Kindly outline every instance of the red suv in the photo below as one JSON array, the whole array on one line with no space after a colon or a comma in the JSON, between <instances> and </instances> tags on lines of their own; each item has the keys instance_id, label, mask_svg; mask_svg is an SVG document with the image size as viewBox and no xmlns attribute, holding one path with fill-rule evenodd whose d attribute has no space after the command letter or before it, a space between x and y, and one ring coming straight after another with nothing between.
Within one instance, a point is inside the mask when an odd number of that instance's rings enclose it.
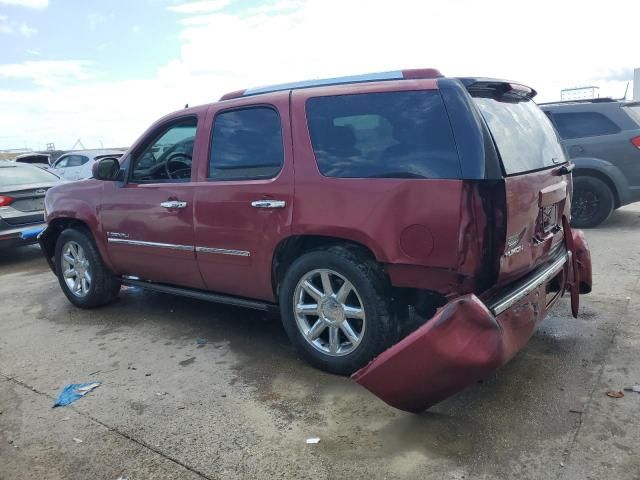
<instances>
[{"instance_id":1,"label":"red suv","mask_svg":"<svg viewBox=\"0 0 640 480\"><path fill-rule=\"evenodd\" d=\"M531 99L537 92L522 85L484 78L446 78L431 68L281 85L229 93L216 103L182 110L158 120L120 159L106 158L94 165L94 179L54 187L46 195L47 228L40 237L41 246L69 301L85 309L112 302L122 284L264 310L278 308L291 341L312 365L331 372L350 375L391 405L418 412L484 376L510 359L527 341L550 307L567 291L576 315L579 294L591 291L590 256L580 231L570 229L571 171L552 125Z\"/></svg>"}]
</instances>

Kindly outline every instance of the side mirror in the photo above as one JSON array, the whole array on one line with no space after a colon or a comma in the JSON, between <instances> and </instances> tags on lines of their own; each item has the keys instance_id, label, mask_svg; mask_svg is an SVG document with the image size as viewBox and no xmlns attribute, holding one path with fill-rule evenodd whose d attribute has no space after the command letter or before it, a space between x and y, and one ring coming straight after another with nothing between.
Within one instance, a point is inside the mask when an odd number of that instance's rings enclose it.
<instances>
[{"instance_id":1,"label":"side mirror","mask_svg":"<svg viewBox=\"0 0 640 480\"><path fill-rule=\"evenodd\" d=\"M92 170L93 178L96 179L106 181L113 181L117 180L120 169L120 164L117 158L113 157L106 157L108 158L103 158L93 164Z\"/></svg>"}]
</instances>

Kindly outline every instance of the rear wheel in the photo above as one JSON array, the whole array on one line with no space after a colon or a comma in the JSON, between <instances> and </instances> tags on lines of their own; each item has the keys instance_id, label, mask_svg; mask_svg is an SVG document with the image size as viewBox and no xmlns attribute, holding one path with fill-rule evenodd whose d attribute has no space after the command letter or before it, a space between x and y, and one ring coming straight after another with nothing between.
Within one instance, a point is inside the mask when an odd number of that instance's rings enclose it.
<instances>
[{"instance_id":1,"label":"rear wheel","mask_svg":"<svg viewBox=\"0 0 640 480\"><path fill-rule=\"evenodd\" d=\"M90 234L83 230L71 228L63 231L56 242L55 263L58 280L63 291L71 303L82 308L94 308L111 302L120 291L120 281L114 277L103 262Z\"/></svg>"},{"instance_id":2,"label":"rear wheel","mask_svg":"<svg viewBox=\"0 0 640 480\"><path fill-rule=\"evenodd\" d=\"M572 225L578 228L590 228L595 227L606 220L612 213L615 205L613 193L607 184L601 180L595 177L585 176L574 177L573 183L572 216Z\"/></svg>"},{"instance_id":3,"label":"rear wheel","mask_svg":"<svg viewBox=\"0 0 640 480\"><path fill-rule=\"evenodd\" d=\"M313 365L323 370L340 374L350 374L362 367L388 346L393 340L392 318L388 283L380 268L374 261L342 247L333 247L325 251L316 251L305 254L296 260L287 271L280 292L280 305L283 322L289 338L301 354Z\"/></svg>"}]
</instances>

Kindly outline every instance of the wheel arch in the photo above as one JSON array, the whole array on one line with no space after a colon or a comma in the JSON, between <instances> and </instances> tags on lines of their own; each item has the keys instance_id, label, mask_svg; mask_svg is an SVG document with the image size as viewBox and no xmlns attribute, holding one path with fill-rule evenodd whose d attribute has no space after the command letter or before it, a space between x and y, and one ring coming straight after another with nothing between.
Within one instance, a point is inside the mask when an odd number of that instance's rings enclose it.
<instances>
[{"instance_id":1,"label":"wheel arch","mask_svg":"<svg viewBox=\"0 0 640 480\"><path fill-rule=\"evenodd\" d=\"M573 177L586 176L591 176L599 179L607 185L613 193L614 199L614 208L619 208L627 203L627 183L621 171L614 165L601 159L589 158L582 158L580 159L575 159L575 168L573 172Z\"/></svg>"},{"instance_id":2,"label":"wheel arch","mask_svg":"<svg viewBox=\"0 0 640 480\"><path fill-rule=\"evenodd\" d=\"M311 251L328 248L335 246L343 246L351 250L356 251L374 260L378 261L374 252L367 246L359 242L352 240L339 237L320 235L292 235L280 241L276 247L272 259L272 266L271 270L272 286L275 297L278 298L279 290L280 285L288 268L294 260L303 254Z\"/></svg>"},{"instance_id":3,"label":"wheel arch","mask_svg":"<svg viewBox=\"0 0 640 480\"><path fill-rule=\"evenodd\" d=\"M59 217L49 221L45 234L40 237L39 242L42 249L52 270L55 274L55 264L54 260L56 243L63 230L70 228L74 228L86 231L89 234L94 237L93 233L87 222L80 219L69 217ZM97 246L100 253L104 257L104 255L98 244Z\"/></svg>"}]
</instances>

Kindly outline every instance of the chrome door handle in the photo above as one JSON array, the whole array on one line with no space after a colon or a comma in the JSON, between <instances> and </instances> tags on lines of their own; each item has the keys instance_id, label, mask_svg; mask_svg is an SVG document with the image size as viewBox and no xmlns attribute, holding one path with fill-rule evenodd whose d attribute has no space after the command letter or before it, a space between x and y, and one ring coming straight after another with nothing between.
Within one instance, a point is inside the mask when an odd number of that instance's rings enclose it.
<instances>
[{"instance_id":1,"label":"chrome door handle","mask_svg":"<svg viewBox=\"0 0 640 480\"><path fill-rule=\"evenodd\" d=\"M255 208L283 208L286 206L286 202L282 200L259 200L251 202L251 206Z\"/></svg>"},{"instance_id":2,"label":"chrome door handle","mask_svg":"<svg viewBox=\"0 0 640 480\"><path fill-rule=\"evenodd\" d=\"M174 200L172 201L161 202L159 206L170 209L182 209L187 207L187 202Z\"/></svg>"}]
</instances>

